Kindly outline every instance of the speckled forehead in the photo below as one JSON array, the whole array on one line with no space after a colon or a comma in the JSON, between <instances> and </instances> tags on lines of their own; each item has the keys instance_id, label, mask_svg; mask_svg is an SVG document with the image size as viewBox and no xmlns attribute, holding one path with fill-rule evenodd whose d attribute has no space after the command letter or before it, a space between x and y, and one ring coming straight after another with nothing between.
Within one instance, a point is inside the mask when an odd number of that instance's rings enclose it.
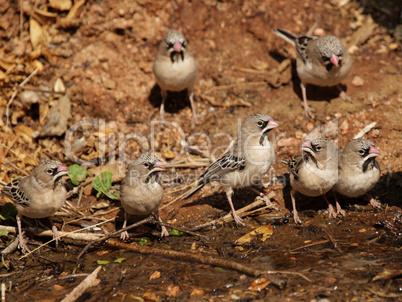
<instances>
[{"instance_id":1,"label":"speckled forehead","mask_svg":"<svg viewBox=\"0 0 402 302\"><path fill-rule=\"evenodd\" d=\"M42 161L38 166L38 167L42 167L45 166L51 168L55 168L62 164L61 163L57 161L53 160L44 160L46 161Z\"/></svg>"},{"instance_id":2,"label":"speckled forehead","mask_svg":"<svg viewBox=\"0 0 402 302\"><path fill-rule=\"evenodd\" d=\"M157 157L156 156L152 154L146 153L147 154L143 154L136 160L140 160L148 162L155 162L157 161Z\"/></svg>"},{"instance_id":3,"label":"speckled forehead","mask_svg":"<svg viewBox=\"0 0 402 302\"><path fill-rule=\"evenodd\" d=\"M342 55L342 45L339 39L334 36L330 35L325 36L321 37L317 40L317 46L320 51L321 55L326 57L329 58L334 54L339 56Z\"/></svg>"},{"instance_id":4,"label":"speckled forehead","mask_svg":"<svg viewBox=\"0 0 402 302\"><path fill-rule=\"evenodd\" d=\"M328 142L328 139L324 137L320 136L315 136L317 137L313 137L306 139L312 142L311 143L316 145L317 144L323 144Z\"/></svg>"},{"instance_id":5,"label":"speckled forehead","mask_svg":"<svg viewBox=\"0 0 402 302\"><path fill-rule=\"evenodd\" d=\"M374 145L371 141L364 139L355 139L352 141L354 145L357 149L367 149L371 146L375 146Z\"/></svg>"},{"instance_id":6,"label":"speckled forehead","mask_svg":"<svg viewBox=\"0 0 402 302\"><path fill-rule=\"evenodd\" d=\"M164 41L167 43L171 43L173 44L178 41L182 43L183 41L184 43L185 39L183 35L180 31L176 30L170 30L165 34Z\"/></svg>"}]
</instances>

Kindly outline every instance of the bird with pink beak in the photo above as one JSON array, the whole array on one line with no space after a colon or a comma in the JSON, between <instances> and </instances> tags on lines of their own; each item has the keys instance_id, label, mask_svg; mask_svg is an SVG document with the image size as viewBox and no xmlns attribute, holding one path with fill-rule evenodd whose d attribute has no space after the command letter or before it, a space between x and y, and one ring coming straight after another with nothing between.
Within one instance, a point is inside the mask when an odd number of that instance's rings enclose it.
<instances>
[{"instance_id":1,"label":"bird with pink beak","mask_svg":"<svg viewBox=\"0 0 402 302\"><path fill-rule=\"evenodd\" d=\"M191 124L193 128L198 123L195 104L193 96L193 87L195 83L198 72L198 64L193 54L189 49L188 42L180 31L176 30L169 30L163 38L159 48L159 51L154 62L153 69L156 81L161 90L162 97L162 101L160 109L160 119L164 121L165 111L165 103L167 99L168 91L174 91L176 92L186 90L191 104L192 116Z\"/></svg>"},{"instance_id":2,"label":"bird with pink beak","mask_svg":"<svg viewBox=\"0 0 402 302\"><path fill-rule=\"evenodd\" d=\"M370 195L367 192L373 188L380 179L380 167L376 159L380 155L379 151L370 140L361 139L352 139L339 154L339 178L337 184L333 187L333 191L345 196L353 198L363 196L367 199L374 208L381 208L381 203L377 201ZM337 212L344 215L346 211L342 210L335 194L336 200Z\"/></svg>"},{"instance_id":3,"label":"bird with pink beak","mask_svg":"<svg viewBox=\"0 0 402 302\"><path fill-rule=\"evenodd\" d=\"M306 84L310 84L323 87L336 86L340 92L340 97L345 100L352 101L339 85L346 77L350 72L352 64L352 60L347 50L338 38L332 35L316 36L303 35L298 37L287 31L282 29L275 29L274 33L293 45L296 51L296 69L301 82L300 84L302 93L305 116L315 118L307 103Z\"/></svg>"}]
</instances>

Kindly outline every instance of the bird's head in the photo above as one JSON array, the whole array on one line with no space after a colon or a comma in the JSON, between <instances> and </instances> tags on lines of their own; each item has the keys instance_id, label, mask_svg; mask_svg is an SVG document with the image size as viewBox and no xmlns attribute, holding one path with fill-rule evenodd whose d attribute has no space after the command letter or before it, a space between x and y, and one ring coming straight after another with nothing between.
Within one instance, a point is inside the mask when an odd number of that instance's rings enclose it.
<instances>
[{"instance_id":1,"label":"bird's head","mask_svg":"<svg viewBox=\"0 0 402 302\"><path fill-rule=\"evenodd\" d=\"M53 187L55 182L59 180L62 176L68 174L69 172L67 167L63 165L59 162L54 160L44 160L46 161L42 161L39 165L34 168L33 172L33 176L44 186L49 187Z\"/></svg>"},{"instance_id":2,"label":"bird's head","mask_svg":"<svg viewBox=\"0 0 402 302\"><path fill-rule=\"evenodd\" d=\"M144 182L147 182L152 179L156 178L158 172L164 171L164 167L161 161L154 155L146 153L141 155L132 162L128 169L128 176L132 182L132 180L140 180Z\"/></svg>"},{"instance_id":3,"label":"bird's head","mask_svg":"<svg viewBox=\"0 0 402 302\"><path fill-rule=\"evenodd\" d=\"M346 146L343 151L342 155L349 164L363 169L363 171L366 171L369 164L374 162L377 156L381 155L379 151L371 141L365 139L359 138L361 139L352 139Z\"/></svg>"},{"instance_id":4,"label":"bird's head","mask_svg":"<svg viewBox=\"0 0 402 302\"><path fill-rule=\"evenodd\" d=\"M184 36L180 31L176 30L169 30L164 36L161 44L160 51L164 53L170 57L172 61L173 62L174 62L180 58L183 60L184 58L185 52L187 51L188 43Z\"/></svg>"},{"instance_id":5,"label":"bird's head","mask_svg":"<svg viewBox=\"0 0 402 302\"><path fill-rule=\"evenodd\" d=\"M320 59L322 63L326 68L329 72L333 67L337 68L342 66L343 51L343 47L341 41L336 37L331 35L328 35L317 38L317 47L321 56Z\"/></svg>"}]
</instances>

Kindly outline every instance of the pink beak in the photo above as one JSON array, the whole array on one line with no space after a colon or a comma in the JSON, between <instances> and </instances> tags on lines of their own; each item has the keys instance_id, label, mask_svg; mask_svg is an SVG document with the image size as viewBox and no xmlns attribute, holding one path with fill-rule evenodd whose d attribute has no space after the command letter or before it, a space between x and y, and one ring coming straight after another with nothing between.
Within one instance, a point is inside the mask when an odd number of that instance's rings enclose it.
<instances>
[{"instance_id":1,"label":"pink beak","mask_svg":"<svg viewBox=\"0 0 402 302\"><path fill-rule=\"evenodd\" d=\"M173 49L177 52L181 52L182 48L182 44L180 42L176 42L173 47Z\"/></svg>"},{"instance_id":2,"label":"pink beak","mask_svg":"<svg viewBox=\"0 0 402 302\"><path fill-rule=\"evenodd\" d=\"M164 167L161 161L157 160L154 165L154 167L161 168L159 169L164 169Z\"/></svg>"},{"instance_id":3,"label":"pink beak","mask_svg":"<svg viewBox=\"0 0 402 302\"><path fill-rule=\"evenodd\" d=\"M303 146L305 148L307 148L311 149L312 148L311 143L311 141L307 140L303 142L301 146L303 150Z\"/></svg>"},{"instance_id":4,"label":"pink beak","mask_svg":"<svg viewBox=\"0 0 402 302\"><path fill-rule=\"evenodd\" d=\"M376 156L380 154L379 150L375 147L374 146L370 146L369 153L372 154L376 154Z\"/></svg>"},{"instance_id":5,"label":"pink beak","mask_svg":"<svg viewBox=\"0 0 402 302\"><path fill-rule=\"evenodd\" d=\"M330 62L337 67L338 67L339 59L339 57L334 54L333 54L330 59Z\"/></svg>"},{"instance_id":6,"label":"pink beak","mask_svg":"<svg viewBox=\"0 0 402 302\"><path fill-rule=\"evenodd\" d=\"M68 171L68 168L65 166L61 164L58 166L58 170L56 171L60 172L64 171Z\"/></svg>"},{"instance_id":7,"label":"pink beak","mask_svg":"<svg viewBox=\"0 0 402 302\"><path fill-rule=\"evenodd\" d=\"M277 127L280 125L277 123L272 119L270 119L268 123L268 127L269 126L272 128Z\"/></svg>"}]
</instances>

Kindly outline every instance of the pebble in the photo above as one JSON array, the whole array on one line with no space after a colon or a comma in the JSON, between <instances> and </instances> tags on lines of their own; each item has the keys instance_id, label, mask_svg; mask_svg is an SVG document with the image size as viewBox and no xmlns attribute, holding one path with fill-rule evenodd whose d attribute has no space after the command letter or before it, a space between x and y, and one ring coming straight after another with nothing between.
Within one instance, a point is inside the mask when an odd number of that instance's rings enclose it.
<instances>
[{"instance_id":1,"label":"pebble","mask_svg":"<svg viewBox=\"0 0 402 302\"><path fill-rule=\"evenodd\" d=\"M355 87L360 87L364 85L364 81L361 77L357 76L355 76L352 81L351 84Z\"/></svg>"}]
</instances>

